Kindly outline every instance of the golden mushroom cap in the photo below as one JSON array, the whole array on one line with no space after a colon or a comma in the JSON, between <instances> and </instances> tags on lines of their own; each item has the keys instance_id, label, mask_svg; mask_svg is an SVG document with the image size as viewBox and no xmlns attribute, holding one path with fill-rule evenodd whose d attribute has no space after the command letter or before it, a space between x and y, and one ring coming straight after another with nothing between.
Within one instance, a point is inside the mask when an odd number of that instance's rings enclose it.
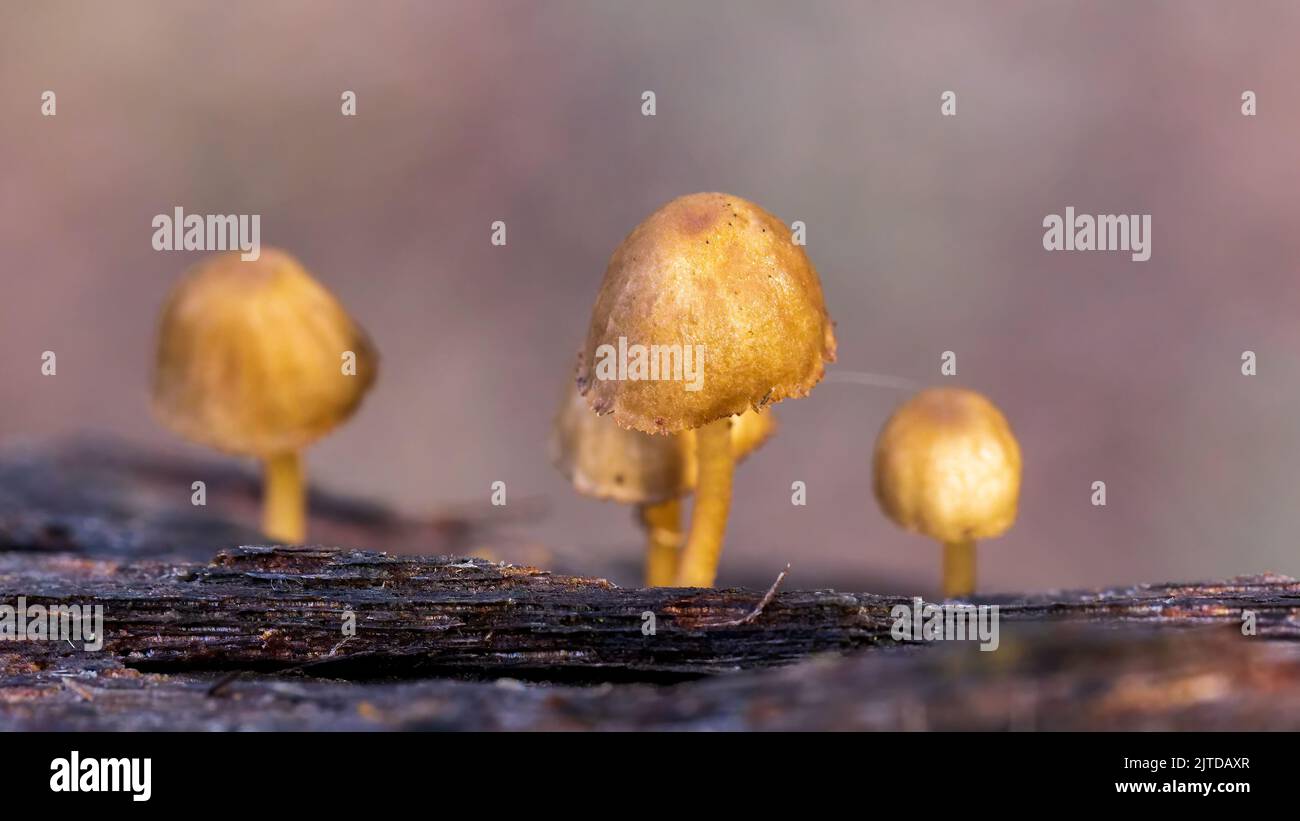
<instances>
[{"instance_id":1,"label":"golden mushroom cap","mask_svg":"<svg viewBox=\"0 0 1300 821\"><path fill-rule=\"evenodd\" d=\"M293 257L282 251L265 248L257 261L242 261L238 250L207 257L188 271L169 297L161 317L153 389L153 409L162 421L182 436L227 452L261 457L298 450L331 430L352 414L375 379L378 356L365 332L352 320L335 297L311 277ZM355 353L355 375L344 374L344 352Z\"/></svg>"},{"instance_id":2,"label":"golden mushroom cap","mask_svg":"<svg viewBox=\"0 0 1300 821\"><path fill-rule=\"evenodd\" d=\"M896 410L878 436L874 458L874 490L881 507L890 518L905 529L917 531L945 543L994 537L1006 531L1016 519L1022 467L1019 445L1002 413L992 402L978 392L950 387L923 390Z\"/></svg>"},{"instance_id":3,"label":"golden mushroom cap","mask_svg":"<svg viewBox=\"0 0 1300 821\"><path fill-rule=\"evenodd\" d=\"M654 435L619 427L611 417L596 415L575 387L571 386L555 422L551 444L552 461L581 494L628 504L656 504L692 492L697 482L697 451L693 430L673 435ZM757 411L752 409L733 419L731 430L732 453L738 461L759 447L775 430L775 421L771 410Z\"/></svg>"},{"instance_id":4,"label":"golden mushroom cap","mask_svg":"<svg viewBox=\"0 0 1300 821\"><path fill-rule=\"evenodd\" d=\"M835 360L835 339L816 271L801 247L793 243L788 226L752 202L723 193L700 193L674 199L637 226L613 253L599 292L579 365L578 382L591 407L601 414L611 414L619 425L649 433L676 432L700 427L713 421L788 398L806 396L823 375L825 363ZM687 390L687 380L602 378L600 359L622 341L628 346L703 346L704 358L700 390Z\"/></svg>"}]
</instances>

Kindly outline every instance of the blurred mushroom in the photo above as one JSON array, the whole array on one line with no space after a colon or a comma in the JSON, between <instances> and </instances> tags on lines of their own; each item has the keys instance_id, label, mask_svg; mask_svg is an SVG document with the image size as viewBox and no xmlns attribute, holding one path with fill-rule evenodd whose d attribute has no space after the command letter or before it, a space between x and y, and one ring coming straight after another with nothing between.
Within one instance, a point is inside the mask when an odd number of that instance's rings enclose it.
<instances>
[{"instance_id":1,"label":"blurred mushroom","mask_svg":"<svg viewBox=\"0 0 1300 821\"><path fill-rule=\"evenodd\" d=\"M209 256L190 270L172 292L162 312L153 385L153 406L158 417L179 435L220 450L261 459L265 470L263 530L268 538L296 544L305 538L305 492L300 450L352 415L375 378L378 357L365 332L354 322L334 296L310 276L294 258L282 251L265 248L257 261L242 261L238 251Z\"/></svg>"},{"instance_id":2,"label":"blurred mushroom","mask_svg":"<svg viewBox=\"0 0 1300 821\"><path fill-rule=\"evenodd\" d=\"M970 595L976 586L975 540L996 537L1006 531L1016 519L1022 468L1019 445L1001 411L985 397L973 391L953 388L933 388L918 393L895 411L878 436L874 458L874 490L884 513L901 527L927 535L943 543L943 593L948 599Z\"/></svg>"},{"instance_id":3,"label":"blurred mushroom","mask_svg":"<svg viewBox=\"0 0 1300 821\"><path fill-rule=\"evenodd\" d=\"M610 415L618 425L648 433L678 433L697 428L699 479L691 528L678 569L677 585L711 587L716 576L730 502L734 461L729 437L733 416L792 397L806 396L823 375L825 363L834 360L835 340L815 270L784 224L752 202L718 192L684 196L665 205L633 230L612 255L596 302L578 372L579 388L595 412ZM624 351L631 345L678 352L678 358L699 351L700 380L627 378L621 371L612 379L607 366L609 350Z\"/></svg>"},{"instance_id":4,"label":"blurred mushroom","mask_svg":"<svg viewBox=\"0 0 1300 821\"><path fill-rule=\"evenodd\" d=\"M676 434L654 435L619 427L612 419L594 413L572 383L555 422L551 446L553 462L580 494L637 506L637 519L646 533L645 584L649 587L673 585L683 538L681 523L681 497L695 488L698 474L694 430ZM730 432L733 456L738 462L759 446L772 434L776 424L771 411L750 410L736 418Z\"/></svg>"}]
</instances>

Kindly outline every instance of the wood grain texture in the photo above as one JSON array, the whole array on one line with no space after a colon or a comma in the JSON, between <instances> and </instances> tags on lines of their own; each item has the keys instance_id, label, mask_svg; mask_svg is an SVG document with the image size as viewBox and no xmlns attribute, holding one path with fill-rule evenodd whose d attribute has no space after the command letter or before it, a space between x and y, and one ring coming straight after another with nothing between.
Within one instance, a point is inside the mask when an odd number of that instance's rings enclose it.
<instances>
[{"instance_id":1,"label":"wood grain texture","mask_svg":"<svg viewBox=\"0 0 1300 821\"><path fill-rule=\"evenodd\" d=\"M204 544L230 536L228 522L209 529L190 520L177 530L132 482L138 472L71 471L82 482L53 481L38 454L22 466L0 459L0 603L103 605L106 641L103 651L84 652L64 641L0 641L0 729L1118 729L1123 728L1300 729L1300 582L1278 576L976 599L1001 609L1001 645L996 652L980 652L972 642L897 642L891 635L891 609L908 598L836 591L622 589L602 579L552 574L536 568L447 555L413 556L320 547L230 546L197 560ZM1253 611L1257 635L1242 635L1242 611ZM646 614L653 614L655 632L645 633Z\"/></svg>"}]
</instances>

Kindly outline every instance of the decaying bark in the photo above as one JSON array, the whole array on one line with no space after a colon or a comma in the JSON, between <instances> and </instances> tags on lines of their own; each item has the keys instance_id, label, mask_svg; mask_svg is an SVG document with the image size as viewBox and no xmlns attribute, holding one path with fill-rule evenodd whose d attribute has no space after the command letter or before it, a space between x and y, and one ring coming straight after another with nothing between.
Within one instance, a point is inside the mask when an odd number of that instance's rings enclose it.
<instances>
[{"instance_id":1,"label":"decaying bark","mask_svg":"<svg viewBox=\"0 0 1300 821\"><path fill-rule=\"evenodd\" d=\"M889 608L900 599L813 591L777 594L754 621L744 622L765 594L741 590L625 590L599 579L557 576L535 569L464 558L399 556L318 548L242 547L222 552L208 565L0 556L0 600L23 595L29 604L103 604L107 651L142 670L242 669L259 670L308 669L315 675L367 678L395 675L509 676L553 680L676 680L743 668L782 665L816 652L845 650L889 640Z\"/></svg>"},{"instance_id":2,"label":"decaying bark","mask_svg":"<svg viewBox=\"0 0 1300 821\"><path fill-rule=\"evenodd\" d=\"M61 727L329 728L362 727L841 728L1300 727L1300 582L1278 577L1240 579L1224 584L1164 586L1003 600L1000 650L984 654L971 643L903 644L890 638L890 610L900 599L825 591L779 592L754 616L763 591L623 590L601 580L554 576L535 569L448 558L396 557L361 551L245 547L225 551L207 566L9 555L0 559L0 601L104 605L107 643L98 654L51 642L0 643L0 728ZM1254 611L1258 636L1242 636L1241 611ZM355 614L356 635L345 636L342 620ZM654 635L645 634L646 613L655 614Z\"/></svg>"},{"instance_id":3,"label":"decaying bark","mask_svg":"<svg viewBox=\"0 0 1300 821\"><path fill-rule=\"evenodd\" d=\"M999 605L1003 628L998 652L981 652L973 642L900 643L891 636L891 609L909 599L832 591L621 589L607 582L478 559L395 555L363 550L230 546L198 561L199 548L149 506L147 494L126 495L91 482L73 491L47 479L39 456L26 465L0 459L0 604L104 606L105 649L91 653L63 641L0 641L0 729L65 728L150 729L558 728L901 729L942 728L1300 728L1300 581L1277 576L977 600ZM208 529L187 522L207 539L228 537L229 525ZM1243 635L1244 612L1256 634Z\"/></svg>"},{"instance_id":4,"label":"decaying bark","mask_svg":"<svg viewBox=\"0 0 1300 821\"><path fill-rule=\"evenodd\" d=\"M260 480L255 466L228 459L192 459L144 451L109 440L87 440L57 446L12 444L0 449L0 552L77 554L83 556L207 560L219 550L233 545L254 543L261 537L255 528L260 519ZM534 520L542 509L536 500L514 499L509 509L465 507L442 508L423 518L403 517L378 504L336 495L313 488L310 492L311 533L327 544L380 544L415 553L461 553L492 535L496 526ZM193 505L194 482L203 482L205 505Z\"/></svg>"}]
</instances>

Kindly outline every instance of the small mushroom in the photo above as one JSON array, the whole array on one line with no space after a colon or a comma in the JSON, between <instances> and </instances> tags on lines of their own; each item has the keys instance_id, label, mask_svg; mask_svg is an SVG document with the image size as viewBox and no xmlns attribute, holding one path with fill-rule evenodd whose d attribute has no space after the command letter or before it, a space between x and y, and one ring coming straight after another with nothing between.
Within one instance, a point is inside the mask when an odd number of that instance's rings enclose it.
<instances>
[{"instance_id":1,"label":"small mushroom","mask_svg":"<svg viewBox=\"0 0 1300 821\"><path fill-rule=\"evenodd\" d=\"M184 437L229 453L257 457L265 469L263 531L268 538L296 544L305 538L305 489L300 451L353 414L375 378L378 357L369 339L332 294L312 278L294 258L282 251L265 248L257 261L242 261L238 251L209 256L191 269L173 291L162 312L153 385L153 408L162 422Z\"/></svg>"},{"instance_id":2,"label":"small mushroom","mask_svg":"<svg viewBox=\"0 0 1300 821\"><path fill-rule=\"evenodd\" d=\"M801 246L794 244L788 226L755 204L720 192L683 196L662 207L634 229L613 253L593 310L588 337L579 361L578 384L590 407L623 427L658 434L697 430L699 483L690 531L678 568L677 585L711 587L716 576L730 503L734 460L730 442L731 419L749 409L808 394L834 358L835 339L817 275ZM699 380L659 378L610 378L607 351L633 345L695 355L702 368Z\"/></svg>"},{"instance_id":3,"label":"small mushroom","mask_svg":"<svg viewBox=\"0 0 1300 821\"><path fill-rule=\"evenodd\" d=\"M649 587L673 585L683 540L681 521L681 498L695 488L698 474L694 431L663 435L652 435L619 427L612 419L596 415L572 384L555 422L551 444L552 461L581 494L637 506L637 519L646 533L645 584ZM730 434L734 458L739 461L761 445L776 427L772 412L751 410L736 418Z\"/></svg>"},{"instance_id":4,"label":"small mushroom","mask_svg":"<svg viewBox=\"0 0 1300 821\"><path fill-rule=\"evenodd\" d=\"M943 591L946 598L968 597L976 588L975 540L1001 536L1016 519L1022 468L1020 448L1004 416L990 400L976 392L953 387L922 390L896 410L877 437L874 458L874 491L885 514L903 529L922 533L943 543Z\"/></svg>"}]
</instances>

